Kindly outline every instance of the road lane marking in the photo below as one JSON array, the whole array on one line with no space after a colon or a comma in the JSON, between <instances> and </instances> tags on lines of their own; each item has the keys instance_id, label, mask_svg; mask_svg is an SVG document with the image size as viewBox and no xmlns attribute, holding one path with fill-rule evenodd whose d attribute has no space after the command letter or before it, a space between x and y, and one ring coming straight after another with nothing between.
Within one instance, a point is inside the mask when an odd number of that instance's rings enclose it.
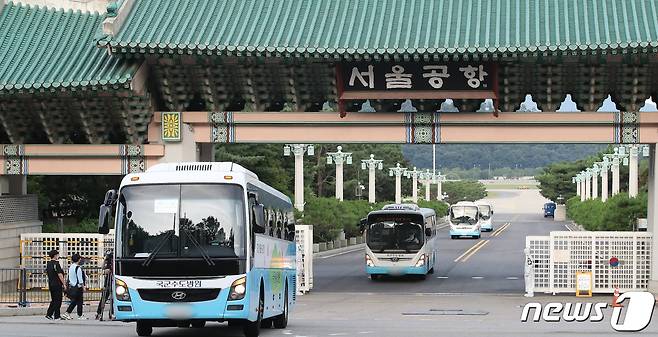
<instances>
[{"instance_id":1,"label":"road lane marking","mask_svg":"<svg viewBox=\"0 0 658 337\"><path fill-rule=\"evenodd\" d=\"M472 279L482 279L485 277L481 276L473 276Z\"/></svg>"},{"instance_id":2,"label":"road lane marking","mask_svg":"<svg viewBox=\"0 0 658 337\"><path fill-rule=\"evenodd\" d=\"M448 276L437 276L439 277L435 277L438 279L448 279Z\"/></svg>"},{"instance_id":3,"label":"road lane marking","mask_svg":"<svg viewBox=\"0 0 658 337\"><path fill-rule=\"evenodd\" d=\"M512 223L508 222L503 227L499 228L500 229L491 236L496 237L498 236L508 228L511 224Z\"/></svg>"},{"instance_id":4,"label":"road lane marking","mask_svg":"<svg viewBox=\"0 0 658 337\"><path fill-rule=\"evenodd\" d=\"M476 253L489 243L489 240L485 240L481 245L466 256L461 260L461 262L465 262Z\"/></svg>"},{"instance_id":5,"label":"road lane marking","mask_svg":"<svg viewBox=\"0 0 658 337\"><path fill-rule=\"evenodd\" d=\"M330 255L322 256L318 257L318 259L325 259L338 256L356 252L361 251L366 251L362 248L357 248L359 249L356 249L345 251L338 253Z\"/></svg>"},{"instance_id":6,"label":"road lane marking","mask_svg":"<svg viewBox=\"0 0 658 337\"><path fill-rule=\"evenodd\" d=\"M508 222L505 223L494 231L494 232L491 233L491 236L493 236L502 230L503 230L504 227L508 224L510 223Z\"/></svg>"},{"instance_id":7,"label":"road lane marking","mask_svg":"<svg viewBox=\"0 0 658 337\"><path fill-rule=\"evenodd\" d=\"M484 240L477 243L473 246L467 250L461 255L454 260L453 262L459 262L460 260L461 259L473 250L480 246L481 245L482 245L488 240Z\"/></svg>"},{"instance_id":8,"label":"road lane marking","mask_svg":"<svg viewBox=\"0 0 658 337\"><path fill-rule=\"evenodd\" d=\"M566 227L568 231L573 231L567 224L563 225Z\"/></svg>"},{"instance_id":9,"label":"road lane marking","mask_svg":"<svg viewBox=\"0 0 658 337\"><path fill-rule=\"evenodd\" d=\"M518 277L506 277L507 280L518 280Z\"/></svg>"}]
</instances>

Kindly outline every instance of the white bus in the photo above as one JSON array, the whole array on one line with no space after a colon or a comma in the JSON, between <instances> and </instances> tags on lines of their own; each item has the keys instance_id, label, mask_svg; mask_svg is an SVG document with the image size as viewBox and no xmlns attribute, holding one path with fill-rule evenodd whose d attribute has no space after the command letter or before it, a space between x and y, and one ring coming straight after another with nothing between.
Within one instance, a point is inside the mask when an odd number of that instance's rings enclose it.
<instances>
[{"instance_id":1,"label":"white bus","mask_svg":"<svg viewBox=\"0 0 658 337\"><path fill-rule=\"evenodd\" d=\"M384 275L398 276L405 275L418 275L423 278L433 273L436 259L437 241L437 221L435 211L427 208L414 208L408 205L387 205L386 209L370 212L364 222L366 238L365 259L365 271L373 281Z\"/></svg>"},{"instance_id":2,"label":"white bus","mask_svg":"<svg viewBox=\"0 0 658 337\"><path fill-rule=\"evenodd\" d=\"M491 204L481 201L476 202L478 207L480 215L480 223L481 231L489 231L487 232L493 231L493 214L494 212Z\"/></svg>"},{"instance_id":3,"label":"white bus","mask_svg":"<svg viewBox=\"0 0 658 337\"><path fill-rule=\"evenodd\" d=\"M451 239L454 239L465 236L476 238L480 239L481 233L479 219L480 221L478 206L473 202L461 201L456 204L450 206L449 217Z\"/></svg>"},{"instance_id":4,"label":"white bus","mask_svg":"<svg viewBox=\"0 0 658 337\"><path fill-rule=\"evenodd\" d=\"M135 323L138 336L150 336L154 327L170 326L189 327L203 327L206 321L226 321L230 324L241 325L246 336L258 336L262 327L286 328L290 307L295 303L296 285L295 279L296 247L294 240L294 222L292 204L287 196L260 181L254 173L234 163L211 163L158 164L144 173L126 175L118 192L109 190L99 216L99 233L108 233L111 209L116 205L115 227L116 232L114 269L115 273L113 297L116 320Z\"/></svg>"}]
</instances>

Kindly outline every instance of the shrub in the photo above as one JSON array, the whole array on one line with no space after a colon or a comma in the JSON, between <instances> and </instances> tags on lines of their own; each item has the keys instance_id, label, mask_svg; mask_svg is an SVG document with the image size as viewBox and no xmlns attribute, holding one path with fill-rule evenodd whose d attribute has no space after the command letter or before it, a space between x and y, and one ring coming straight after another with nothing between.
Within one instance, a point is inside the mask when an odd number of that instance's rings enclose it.
<instances>
[{"instance_id":1,"label":"shrub","mask_svg":"<svg viewBox=\"0 0 658 337\"><path fill-rule=\"evenodd\" d=\"M641 193L637 198L630 198L624 193L620 193L603 202L599 199L592 199L581 202L579 197L573 197L567 201L567 213L568 217L588 230L597 231L629 231L633 229L636 219L646 217L647 211L647 193Z\"/></svg>"}]
</instances>

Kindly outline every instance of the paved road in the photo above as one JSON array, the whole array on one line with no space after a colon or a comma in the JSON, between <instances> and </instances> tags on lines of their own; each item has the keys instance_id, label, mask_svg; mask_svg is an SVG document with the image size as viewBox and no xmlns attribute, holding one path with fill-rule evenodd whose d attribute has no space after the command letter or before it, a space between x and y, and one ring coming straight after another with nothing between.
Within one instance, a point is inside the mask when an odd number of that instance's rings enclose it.
<instances>
[{"instance_id":1,"label":"paved road","mask_svg":"<svg viewBox=\"0 0 658 337\"><path fill-rule=\"evenodd\" d=\"M540 212L540 206L532 209L533 213L502 214L496 211L494 215L494 231L482 233L482 239L450 239L447 226L440 230L438 263L435 274L422 281L414 277L404 278L387 278L376 281L369 280L364 271L364 249L354 250L345 254L316 259L314 269L314 292L357 292L380 293L482 293L499 294L504 293L519 294L524 292L523 270L525 237L531 235L547 235L550 231L567 230L566 223L553 221L551 217L546 220ZM495 199L501 204L501 199L517 200L527 191L500 191Z\"/></svg>"}]
</instances>

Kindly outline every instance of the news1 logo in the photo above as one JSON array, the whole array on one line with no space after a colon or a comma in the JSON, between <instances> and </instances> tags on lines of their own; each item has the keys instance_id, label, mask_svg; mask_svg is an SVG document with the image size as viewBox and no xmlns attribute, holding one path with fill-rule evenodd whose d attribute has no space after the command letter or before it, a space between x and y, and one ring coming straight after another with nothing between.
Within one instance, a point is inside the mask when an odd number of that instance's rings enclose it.
<instances>
[{"instance_id":1,"label":"news1 logo","mask_svg":"<svg viewBox=\"0 0 658 337\"><path fill-rule=\"evenodd\" d=\"M525 305L522 312L521 317L521 322L528 322L531 310L535 309L532 318L533 323L542 320L546 322L559 322L563 320L566 322L582 322L586 321L595 322L600 322L605 318L603 310L608 307L608 303L548 303L543 306L539 303L533 302ZM656 300L652 293L646 292L626 292L617 298L616 303L620 306L613 306L613 311L610 320L611 327L615 330L621 332L637 332L646 328L650 323L653 313ZM621 322L622 312L624 316L623 322Z\"/></svg>"}]
</instances>

